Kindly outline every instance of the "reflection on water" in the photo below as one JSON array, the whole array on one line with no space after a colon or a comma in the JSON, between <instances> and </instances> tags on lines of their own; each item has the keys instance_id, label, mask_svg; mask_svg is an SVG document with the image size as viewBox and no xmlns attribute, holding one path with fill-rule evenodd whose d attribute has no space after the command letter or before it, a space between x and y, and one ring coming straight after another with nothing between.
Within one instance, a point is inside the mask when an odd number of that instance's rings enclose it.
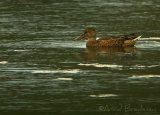
<instances>
[{"instance_id":1,"label":"reflection on water","mask_svg":"<svg viewBox=\"0 0 160 115\"><path fill-rule=\"evenodd\" d=\"M104 48L104 47L102 48L86 48L84 52L82 54L82 58L86 61L90 61L96 59L97 56L101 56L101 55L105 56L106 54L106 56L113 55L119 55L119 57L122 53L122 55L125 54L129 54L131 55L136 54L136 48L134 47L110 47L106 48L108 47Z\"/></svg>"},{"instance_id":2,"label":"reflection on water","mask_svg":"<svg viewBox=\"0 0 160 115\"><path fill-rule=\"evenodd\" d=\"M159 0L140 1L140 0L129 1L119 0L71 0L67 1L63 0L31 0L33 1L21 0L18 1L10 0L0 1L0 114L7 113L31 113L37 112L47 114L57 112L70 113L75 112L75 114L82 112L105 112L109 114L127 114L132 113L144 115L148 114L157 115L159 114L160 106L160 95L159 91L160 87L160 82L159 78L160 74L160 32L159 27L160 23L159 19L160 11L159 12L160 4ZM99 36L104 36L134 33L139 33L143 35L141 39L136 44L135 48L100 48L96 49L90 48L86 48L84 41L72 41L76 36L80 34L82 30L87 27L93 27L97 28ZM124 107L130 107L140 110L138 111L131 109L129 111L125 111ZM122 109L116 110L115 108L122 104ZM112 111L108 111L105 107L109 107ZM141 109L142 105L145 109Z\"/></svg>"}]
</instances>

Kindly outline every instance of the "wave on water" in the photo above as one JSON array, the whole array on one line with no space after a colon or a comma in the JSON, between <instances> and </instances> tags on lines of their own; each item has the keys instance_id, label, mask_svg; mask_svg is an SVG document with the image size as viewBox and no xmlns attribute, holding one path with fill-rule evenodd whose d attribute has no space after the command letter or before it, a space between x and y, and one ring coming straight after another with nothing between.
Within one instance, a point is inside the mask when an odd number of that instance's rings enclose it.
<instances>
[{"instance_id":1,"label":"wave on water","mask_svg":"<svg viewBox=\"0 0 160 115\"><path fill-rule=\"evenodd\" d=\"M132 69L130 70L135 69L143 69L150 68L159 67L160 65L135 65L127 66L123 65L109 64L101 64L97 63L85 64L81 63L77 65L82 66L90 66L100 68L108 68L120 70L127 68L128 69Z\"/></svg>"},{"instance_id":2,"label":"wave on water","mask_svg":"<svg viewBox=\"0 0 160 115\"><path fill-rule=\"evenodd\" d=\"M74 69L70 70L35 70L31 72L33 73L73 73L74 74L80 72L79 69Z\"/></svg>"},{"instance_id":3,"label":"wave on water","mask_svg":"<svg viewBox=\"0 0 160 115\"><path fill-rule=\"evenodd\" d=\"M7 64L9 62L7 61L0 61L0 64Z\"/></svg>"},{"instance_id":4,"label":"wave on water","mask_svg":"<svg viewBox=\"0 0 160 115\"><path fill-rule=\"evenodd\" d=\"M119 69L123 67L122 65L118 65L110 64L100 64L96 63L88 64L83 64L81 63L77 65L82 66L90 66L103 68L102 67L110 68Z\"/></svg>"},{"instance_id":5,"label":"wave on water","mask_svg":"<svg viewBox=\"0 0 160 115\"><path fill-rule=\"evenodd\" d=\"M140 38L140 41L144 41L149 40L153 41L156 40L160 40L160 37L149 37L147 38Z\"/></svg>"},{"instance_id":6,"label":"wave on water","mask_svg":"<svg viewBox=\"0 0 160 115\"><path fill-rule=\"evenodd\" d=\"M58 78L53 80L57 80L68 81L72 81L74 79L72 78Z\"/></svg>"},{"instance_id":7,"label":"wave on water","mask_svg":"<svg viewBox=\"0 0 160 115\"><path fill-rule=\"evenodd\" d=\"M134 76L128 78L134 79L145 78L160 78L160 75L132 75Z\"/></svg>"},{"instance_id":8,"label":"wave on water","mask_svg":"<svg viewBox=\"0 0 160 115\"><path fill-rule=\"evenodd\" d=\"M100 97L98 98L107 97L117 97L119 95L113 94L99 94L97 95L88 95L91 97Z\"/></svg>"},{"instance_id":9,"label":"wave on water","mask_svg":"<svg viewBox=\"0 0 160 115\"><path fill-rule=\"evenodd\" d=\"M134 66L130 66L129 69L143 69L156 67L160 66L160 65L132 65Z\"/></svg>"},{"instance_id":10,"label":"wave on water","mask_svg":"<svg viewBox=\"0 0 160 115\"><path fill-rule=\"evenodd\" d=\"M9 68L5 70L0 70L2 71L15 72L29 72L35 74L39 74L37 73L41 74L40 73L42 74L53 73L68 73L75 74L80 72L80 70L78 69L72 69L58 70L33 70L29 68Z\"/></svg>"},{"instance_id":11,"label":"wave on water","mask_svg":"<svg viewBox=\"0 0 160 115\"><path fill-rule=\"evenodd\" d=\"M140 48L155 48L160 47L160 37L151 37L147 38L142 38L138 40L136 46Z\"/></svg>"},{"instance_id":12,"label":"wave on water","mask_svg":"<svg viewBox=\"0 0 160 115\"><path fill-rule=\"evenodd\" d=\"M13 50L16 52L24 52L29 50Z\"/></svg>"}]
</instances>

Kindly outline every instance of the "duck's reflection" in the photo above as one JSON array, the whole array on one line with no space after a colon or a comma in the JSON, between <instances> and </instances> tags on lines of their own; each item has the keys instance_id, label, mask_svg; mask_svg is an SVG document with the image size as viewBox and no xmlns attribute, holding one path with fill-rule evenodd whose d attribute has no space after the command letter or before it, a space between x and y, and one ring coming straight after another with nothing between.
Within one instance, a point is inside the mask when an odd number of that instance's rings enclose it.
<instances>
[{"instance_id":1,"label":"duck's reflection","mask_svg":"<svg viewBox=\"0 0 160 115\"><path fill-rule=\"evenodd\" d=\"M119 54L125 55L126 54L131 54L131 55L136 53L136 48L134 47L110 47L100 48L96 48L88 47L88 49L87 47L83 53L82 52L82 57L85 61L89 61L94 60L96 59L97 55L107 55L105 56L114 55L118 55L119 57Z\"/></svg>"}]
</instances>

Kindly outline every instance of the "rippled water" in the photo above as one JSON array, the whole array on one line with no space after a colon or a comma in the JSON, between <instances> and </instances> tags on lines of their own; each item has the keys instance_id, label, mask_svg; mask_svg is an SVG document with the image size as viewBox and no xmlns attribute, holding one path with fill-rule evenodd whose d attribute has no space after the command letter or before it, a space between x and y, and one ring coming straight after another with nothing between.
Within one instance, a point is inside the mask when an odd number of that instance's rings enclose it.
<instances>
[{"instance_id":1,"label":"rippled water","mask_svg":"<svg viewBox=\"0 0 160 115\"><path fill-rule=\"evenodd\" d=\"M158 115L160 107L160 95L159 91L160 87L160 33L159 27L160 23L159 17L160 13L160 4L159 0L136 0L132 1L124 0L71 0L67 1L63 0L44 0L34 0L30 1L24 0L17 1L13 0L8 0L4 1L0 1L0 113L5 112L13 113L22 112L39 112L52 113L57 112L70 113L74 112L78 114L82 112L105 112L111 114L121 113L126 114L142 114L140 115L153 114ZM125 48L121 49L117 48L100 49L96 50L92 49L86 49L84 41L74 41L73 39L76 37L88 26L95 27L98 32L98 36L113 35L133 33L138 33L144 35L137 43L135 48Z\"/></svg>"}]
</instances>

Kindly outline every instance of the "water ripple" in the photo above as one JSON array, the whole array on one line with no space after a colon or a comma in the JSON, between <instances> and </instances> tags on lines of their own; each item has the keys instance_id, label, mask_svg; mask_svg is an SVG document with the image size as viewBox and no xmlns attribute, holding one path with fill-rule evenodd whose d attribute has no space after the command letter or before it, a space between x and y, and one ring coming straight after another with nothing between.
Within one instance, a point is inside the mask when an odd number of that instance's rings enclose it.
<instances>
[{"instance_id":1,"label":"water ripple","mask_svg":"<svg viewBox=\"0 0 160 115\"><path fill-rule=\"evenodd\" d=\"M131 77L128 78L135 79L148 78L160 78L160 75L134 75Z\"/></svg>"},{"instance_id":2,"label":"water ripple","mask_svg":"<svg viewBox=\"0 0 160 115\"><path fill-rule=\"evenodd\" d=\"M117 97L119 95L113 94L99 94L97 95L88 95L91 97L100 97L98 98L107 97Z\"/></svg>"},{"instance_id":3,"label":"water ripple","mask_svg":"<svg viewBox=\"0 0 160 115\"><path fill-rule=\"evenodd\" d=\"M120 65L108 64L100 64L96 63L90 64L85 64L81 63L77 65L82 66L90 66L102 68L104 67L109 68L120 69L124 66Z\"/></svg>"},{"instance_id":4,"label":"water ripple","mask_svg":"<svg viewBox=\"0 0 160 115\"><path fill-rule=\"evenodd\" d=\"M91 66L101 68L109 68L121 70L123 69L121 68L126 69L124 68L133 69L141 69L152 68L160 66L160 65L130 65L132 66L123 65L109 64L101 64L97 63L85 64L81 63L77 65L82 66Z\"/></svg>"},{"instance_id":5,"label":"water ripple","mask_svg":"<svg viewBox=\"0 0 160 115\"><path fill-rule=\"evenodd\" d=\"M10 68L6 69L2 69L1 71L8 72L28 72L36 74L40 73L39 74L53 73L70 73L75 74L80 72L80 70L78 69L72 69L58 70L33 70L30 68Z\"/></svg>"},{"instance_id":6,"label":"water ripple","mask_svg":"<svg viewBox=\"0 0 160 115\"><path fill-rule=\"evenodd\" d=\"M57 78L57 80L61 80L68 81L72 81L74 79L72 78Z\"/></svg>"},{"instance_id":7,"label":"water ripple","mask_svg":"<svg viewBox=\"0 0 160 115\"><path fill-rule=\"evenodd\" d=\"M7 61L0 61L0 64L7 64L9 62Z\"/></svg>"}]
</instances>

